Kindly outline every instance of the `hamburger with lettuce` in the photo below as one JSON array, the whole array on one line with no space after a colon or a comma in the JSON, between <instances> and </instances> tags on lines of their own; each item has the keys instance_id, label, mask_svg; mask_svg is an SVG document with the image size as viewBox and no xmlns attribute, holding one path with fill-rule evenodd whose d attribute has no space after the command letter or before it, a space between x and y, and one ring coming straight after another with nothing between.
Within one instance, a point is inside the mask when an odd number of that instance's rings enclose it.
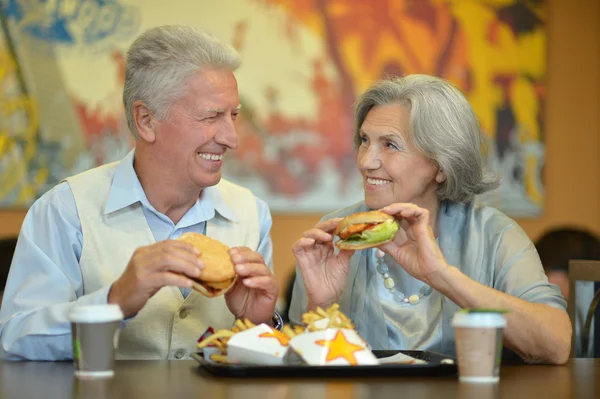
<instances>
[{"instance_id":1,"label":"hamburger with lettuce","mask_svg":"<svg viewBox=\"0 0 600 399\"><path fill-rule=\"evenodd\" d=\"M398 230L399 226L394 217L383 212L379 211L369 211L349 215L340 221L334 233L340 240L336 242L336 246L343 250L360 250L379 246L393 240Z\"/></svg>"}]
</instances>

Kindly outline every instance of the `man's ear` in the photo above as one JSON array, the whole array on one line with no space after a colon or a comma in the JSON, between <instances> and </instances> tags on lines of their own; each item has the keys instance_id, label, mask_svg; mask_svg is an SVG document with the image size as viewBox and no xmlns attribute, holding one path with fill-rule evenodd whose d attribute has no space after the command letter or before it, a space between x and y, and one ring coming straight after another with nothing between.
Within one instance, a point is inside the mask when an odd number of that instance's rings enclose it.
<instances>
[{"instance_id":1,"label":"man's ear","mask_svg":"<svg viewBox=\"0 0 600 399\"><path fill-rule=\"evenodd\" d=\"M435 178L436 182L440 184L446 181L447 177L444 172L440 169L437 173Z\"/></svg>"},{"instance_id":2,"label":"man's ear","mask_svg":"<svg viewBox=\"0 0 600 399\"><path fill-rule=\"evenodd\" d=\"M139 136L143 140L147 142L152 143L156 140L155 129L155 119L154 114L143 101L135 101L132 107L132 111L133 121Z\"/></svg>"}]
</instances>

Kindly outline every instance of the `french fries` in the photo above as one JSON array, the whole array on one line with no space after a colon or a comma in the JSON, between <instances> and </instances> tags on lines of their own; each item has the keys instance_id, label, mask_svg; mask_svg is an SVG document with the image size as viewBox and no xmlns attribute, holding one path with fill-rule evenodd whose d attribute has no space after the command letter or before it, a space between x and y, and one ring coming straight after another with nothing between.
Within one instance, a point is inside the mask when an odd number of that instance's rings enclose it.
<instances>
[{"instance_id":1,"label":"french fries","mask_svg":"<svg viewBox=\"0 0 600 399\"><path fill-rule=\"evenodd\" d=\"M221 354L211 354L210 359L219 363L227 363L227 343L231 337L232 337L237 333L244 331L255 326L254 324L247 319L243 320L237 319L234 326L231 330L219 330L197 344L198 349L203 349L209 345L213 344L220 350Z\"/></svg>"},{"instance_id":2,"label":"french fries","mask_svg":"<svg viewBox=\"0 0 600 399\"><path fill-rule=\"evenodd\" d=\"M339 304L335 304L325 310L319 307L314 311L310 311L302 315L302 323L306 325L309 332L331 328L350 329L355 329L354 325L346 315L339 310ZM325 323L321 320L327 320Z\"/></svg>"},{"instance_id":3,"label":"french fries","mask_svg":"<svg viewBox=\"0 0 600 399\"><path fill-rule=\"evenodd\" d=\"M339 304L335 304L325 310L319 307L314 311L305 312L302 316L302 325L291 325L287 324L283 326L281 332L291 339L306 332L310 332L333 328L356 329L348 317L339 310ZM247 319L236 319L233 327L229 330L219 330L197 344L198 349L203 349L212 344L218 348L220 353L210 355L210 359L215 362L222 363L227 363L227 349L228 341L236 334L257 326Z\"/></svg>"},{"instance_id":4,"label":"french fries","mask_svg":"<svg viewBox=\"0 0 600 399\"><path fill-rule=\"evenodd\" d=\"M245 320L237 319L236 320L233 327L229 330L218 330L207 338L197 344L198 349L203 349L212 344L216 346L220 350L221 354L211 354L210 359L219 363L227 363L227 344L230 338L240 332L244 331L257 326L246 318ZM281 331L290 338L292 338L298 334L304 332L304 328L297 326L293 328L289 325L285 325Z\"/></svg>"}]
</instances>

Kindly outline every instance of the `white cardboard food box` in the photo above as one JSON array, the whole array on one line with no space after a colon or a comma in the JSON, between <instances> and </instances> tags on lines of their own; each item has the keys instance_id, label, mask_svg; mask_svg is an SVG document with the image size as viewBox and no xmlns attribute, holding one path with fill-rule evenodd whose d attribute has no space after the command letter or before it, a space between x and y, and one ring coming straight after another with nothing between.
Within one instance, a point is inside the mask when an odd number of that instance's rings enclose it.
<instances>
[{"instance_id":1,"label":"white cardboard food box","mask_svg":"<svg viewBox=\"0 0 600 399\"><path fill-rule=\"evenodd\" d=\"M327 329L329 324L330 320L329 318L324 318L314 322L314 326L318 329ZM367 342L363 340L367 348L367 349L371 350L372 348ZM338 316L338 318L337 322L339 323L341 321ZM308 327L307 327L305 331L309 333ZM328 328L332 328L334 327L330 327Z\"/></svg>"},{"instance_id":2,"label":"white cardboard food box","mask_svg":"<svg viewBox=\"0 0 600 399\"><path fill-rule=\"evenodd\" d=\"M257 326L236 334L228 340L228 363L271 365L300 364L317 366L338 365L371 365L391 363L402 364L425 364L426 362L400 353L388 358L376 359L372 352L370 347L354 330L333 328L312 332L306 332L290 340L288 336L264 324ZM205 360L211 361L210 355L222 353L216 345L209 345L202 350ZM210 327L202 335L200 341L207 338L215 332ZM327 325L328 320L321 320L315 323L320 329Z\"/></svg>"},{"instance_id":3,"label":"white cardboard food box","mask_svg":"<svg viewBox=\"0 0 600 399\"><path fill-rule=\"evenodd\" d=\"M360 337L356 331L349 329L335 329L332 328L324 330L304 333L293 338L289 344L290 348L285 358L285 364L304 364L313 366L346 365L377 365L378 361L369 348L364 340Z\"/></svg>"},{"instance_id":4,"label":"white cardboard food box","mask_svg":"<svg viewBox=\"0 0 600 399\"><path fill-rule=\"evenodd\" d=\"M266 365L282 365L284 357L287 351L290 340L287 335L264 324L259 325L238 333L229 339L227 351L227 359L229 363L236 363Z\"/></svg>"}]
</instances>

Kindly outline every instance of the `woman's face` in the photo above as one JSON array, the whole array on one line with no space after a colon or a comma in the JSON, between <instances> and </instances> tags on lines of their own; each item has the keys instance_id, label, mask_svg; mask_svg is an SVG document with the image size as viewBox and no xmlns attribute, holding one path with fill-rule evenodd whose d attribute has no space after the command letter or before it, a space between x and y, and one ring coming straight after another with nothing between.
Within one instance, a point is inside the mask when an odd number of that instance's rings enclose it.
<instances>
[{"instance_id":1,"label":"woman's face","mask_svg":"<svg viewBox=\"0 0 600 399\"><path fill-rule=\"evenodd\" d=\"M412 142L409 132L409 110L402 104L391 104L373 107L369 112L361 127L360 136L360 146L358 150L357 164L363 178L366 205L372 209L378 209L397 202L411 203L430 209L438 204L436 192L439 184L445 180L445 175L425 156L417 151Z\"/></svg>"}]
</instances>

